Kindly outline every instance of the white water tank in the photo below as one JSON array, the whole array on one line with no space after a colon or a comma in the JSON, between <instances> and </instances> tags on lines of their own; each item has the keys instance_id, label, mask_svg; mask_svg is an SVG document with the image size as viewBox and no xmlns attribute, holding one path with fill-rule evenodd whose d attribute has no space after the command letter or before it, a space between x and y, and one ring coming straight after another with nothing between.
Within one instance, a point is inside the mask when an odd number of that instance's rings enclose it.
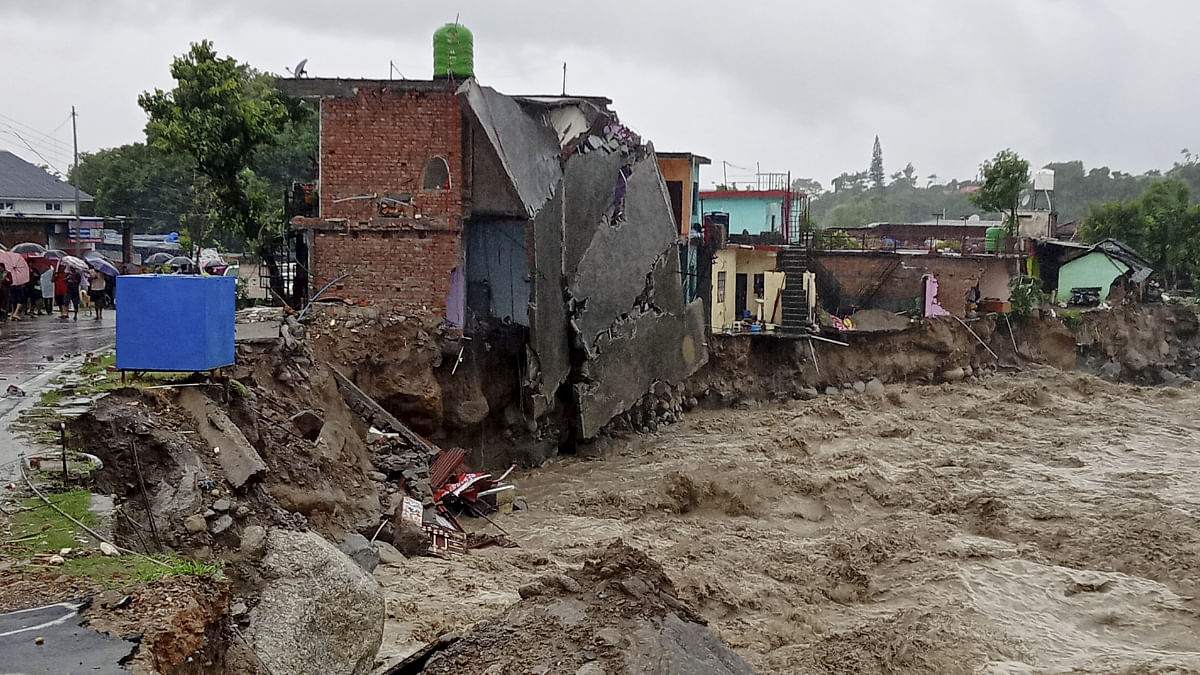
<instances>
[{"instance_id":1,"label":"white water tank","mask_svg":"<svg viewBox=\"0 0 1200 675\"><path fill-rule=\"evenodd\" d=\"M1054 191L1054 170L1050 169L1040 169L1034 173L1033 181L1034 191Z\"/></svg>"}]
</instances>

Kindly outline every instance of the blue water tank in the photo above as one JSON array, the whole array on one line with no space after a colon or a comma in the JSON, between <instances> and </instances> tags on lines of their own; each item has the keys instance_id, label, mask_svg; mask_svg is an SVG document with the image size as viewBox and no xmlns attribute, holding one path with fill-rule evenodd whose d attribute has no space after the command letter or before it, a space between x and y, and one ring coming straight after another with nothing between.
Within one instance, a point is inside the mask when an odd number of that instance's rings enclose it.
<instances>
[{"instance_id":1,"label":"blue water tank","mask_svg":"<svg viewBox=\"0 0 1200 675\"><path fill-rule=\"evenodd\" d=\"M124 370L178 371L203 371L231 365L235 362L235 318L236 278L230 277L179 275L124 275L117 278L115 289L116 315L116 368Z\"/></svg>"}]
</instances>

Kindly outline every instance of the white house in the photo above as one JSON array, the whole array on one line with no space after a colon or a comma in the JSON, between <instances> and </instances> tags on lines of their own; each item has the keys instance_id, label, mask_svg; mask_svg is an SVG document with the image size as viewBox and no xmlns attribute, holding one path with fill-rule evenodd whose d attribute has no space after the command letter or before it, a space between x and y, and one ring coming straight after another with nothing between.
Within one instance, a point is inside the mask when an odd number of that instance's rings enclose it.
<instances>
[{"instance_id":1,"label":"white house","mask_svg":"<svg viewBox=\"0 0 1200 675\"><path fill-rule=\"evenodd\" d=\"M75 191L74 187L12 153L0 150L0 215L49 216L75 215ZM82 191L78 195L81 202L92 202L94 197Z\"/></svg>"}]
</instances>

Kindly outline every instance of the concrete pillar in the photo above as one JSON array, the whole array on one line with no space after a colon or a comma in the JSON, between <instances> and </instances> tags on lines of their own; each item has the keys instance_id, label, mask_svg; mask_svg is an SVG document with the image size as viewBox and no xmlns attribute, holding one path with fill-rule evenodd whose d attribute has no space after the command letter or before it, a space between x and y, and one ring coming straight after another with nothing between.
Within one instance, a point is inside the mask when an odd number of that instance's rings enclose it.
<instances>
[{"instance_id":1,"label":"concrete pillar","mask_svg":"<svg viewBox=\"0 0 1200 675\"><path fill-rule=\"evenodd\" d=\"M133 262L134 249L133 242L133 224L128 222L122 223L122 262L129 263Z\"/></svg>"}]
</instances>

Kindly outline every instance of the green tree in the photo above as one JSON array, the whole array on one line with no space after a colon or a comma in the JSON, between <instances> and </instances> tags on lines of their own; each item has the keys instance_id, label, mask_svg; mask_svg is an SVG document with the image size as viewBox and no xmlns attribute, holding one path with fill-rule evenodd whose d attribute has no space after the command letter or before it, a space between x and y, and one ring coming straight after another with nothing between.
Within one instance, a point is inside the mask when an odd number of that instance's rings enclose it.
<instances>
[{"instance_id":1,"label":"green tree","mask_svg":"<svg viewBox=\"0 0 1200 675\"><path fill-rule=\"evenodd\" d=\"M880 141L878 135L876 135L874 141L871 164L870 162L869 173L871 187L876 190L882 190L884 186L884 173L883 156Z\"/></svg>"},{"instance_id":2,"label":"green tree","mask_svg":"<svg viewBox=\"0 0 1200 675\"><path fill-rule=\"evenodd\" d=\"M1017 210L1021 191L1028 183L1030 178L1029 163L1010 149L999 151L994 159L986 161L981 166L983 181L979 190L972 194L970 198L973 204L986 211L1004 213L1007 231L1010 236L1015 235L1017 228Z\"/></svg>"},{"instance_id":3,"label":"green tree","mask_svg":"<svg viewBox=\"0 0 1200 675\"><path fill-rule=\"evenodd\" d=\"M1200 271L1200 206L1190 204L1191 195L1187 183L1178 178L1154 178L1136 199L1126 201L1114 200L1090 206L1080 233L1086 242L1094 242L1109 238L1120 240L1136 249L1146 257L1169 285L1189 284Z\"/></svg>"},{"instance_id":4,"label":"green tree","mask_svg":"<svg viewBox=\"0 0 1200 675\"><path fill-rule=\"evenodd\" d=\"M289 112L280 94L272 89L255 96L249 94L250 79L245 69L231 57L218 58L211 42L205 40L191 45L188 53L174 59L170 71L177 85L170 91L157 90L140 95L137 102L148 114L147 137L154 146L169 153L189 157L199 174L205 178L215 200L216 227L239 233L249 241L257 240L268 219L268 198L263 189L263 182L254 180L253 159L260 148L271 145L287 124Z\"/></svg>"},{"instance_id":5,"label":"green tree","mask_svg":"<svg viewBox=\"0 0 1200 675\"><path fill-rule=\"evenodd\" d=\"M166 153L153 146L138 142L90 153L81 153L78 167L72 169L71 175L78 178L80 188L94 196L93 215L104 216L122 216L134 219L141 230L153 233L160 233L179 229L182 218L188 210L188 193L193 177L190 160Z\"/></svg>"},{"instance_id":6,"label":"green tree","mask_svg":"<svg viewBox=\"0 0 1200 675\"><path fill-rule=\"evenodd\" d=\"M823 186L819 181L809 178L797 178L792 181L791 189L805 194L809 197L814 199L820 196L823 192Z\"/></svg>"}]
</instances>

